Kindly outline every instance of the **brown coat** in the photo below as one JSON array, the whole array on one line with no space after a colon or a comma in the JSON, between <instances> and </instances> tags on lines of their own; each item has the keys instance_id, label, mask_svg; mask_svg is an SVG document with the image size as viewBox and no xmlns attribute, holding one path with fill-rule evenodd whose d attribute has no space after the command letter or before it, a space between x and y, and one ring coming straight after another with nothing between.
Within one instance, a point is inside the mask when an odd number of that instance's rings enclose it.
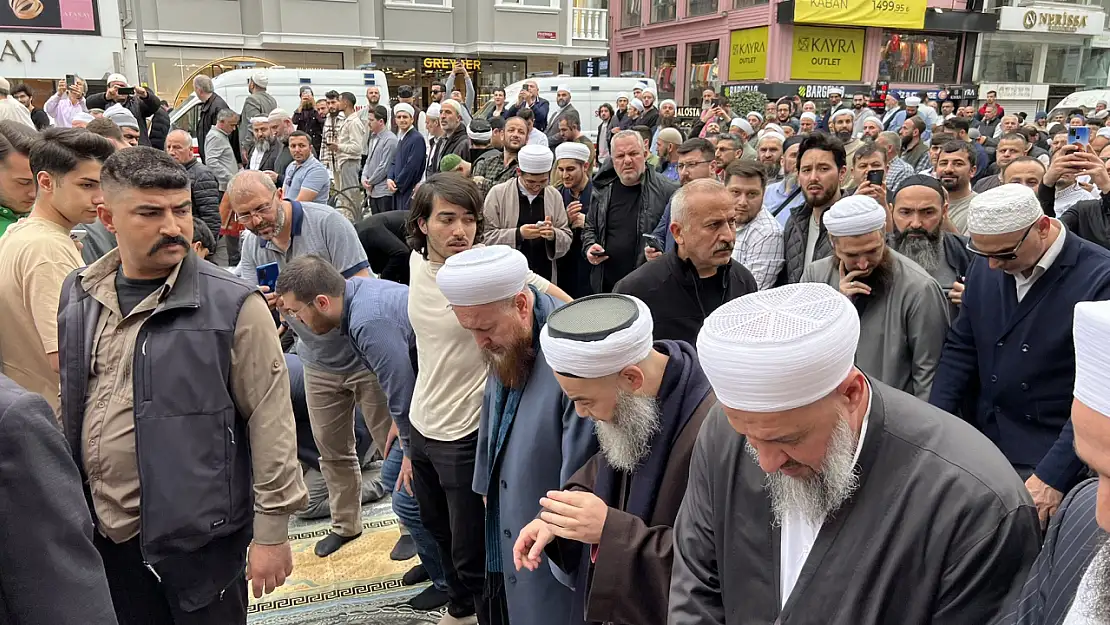
<instances>
[{"instance_id":1,"label":"brown coat","mask_svg":"<svg viewBox=\"0 0 1110 625\"><path fill-rule=\"evenodd\" d=\"M618 625L666 625L672 561L672 530L687 487L690 459L701 426L711 408L717 403L715 394L711 391L699 405L677 438L669 456L649 526L639 517L610 506L591 570L587 579L585 622L611 622ZM582 550L590 548L576 541L557 539L544 550L552 562L564 570L573 571L582 559ZM563 489L593 492L599 465L606 461L599 451L571 478Z\"/></svg>"}]
</instances>

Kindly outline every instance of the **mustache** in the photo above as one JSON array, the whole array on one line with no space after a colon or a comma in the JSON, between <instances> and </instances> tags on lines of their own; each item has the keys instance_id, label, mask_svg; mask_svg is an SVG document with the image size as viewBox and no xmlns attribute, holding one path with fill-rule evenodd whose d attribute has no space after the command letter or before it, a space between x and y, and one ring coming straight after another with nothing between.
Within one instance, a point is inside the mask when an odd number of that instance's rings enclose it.
<instances>
[{"instance_id":1,"label":"mustache","mask_svg":"<svg viewBox=\"0 0 1110 625\"><path fill-rule=\"evenodd\" d=\"M172 237L163 237L152 247L148 253L151 257L163 248L172 246L173 245L179 245L188 249L189 245L180 235Z\"/></svg>"},{"instance_id":2,"label":"mustache","mask_svg":"<svg viewBox=\"0 0 1110 625\"><path fill-rule=\"evenodd\" d=\"M718 245L714 251L714 253L723 252L729 252L731 253L734 249L734 245L727 243L723 243Z\"/></svg>"}]
</instances>

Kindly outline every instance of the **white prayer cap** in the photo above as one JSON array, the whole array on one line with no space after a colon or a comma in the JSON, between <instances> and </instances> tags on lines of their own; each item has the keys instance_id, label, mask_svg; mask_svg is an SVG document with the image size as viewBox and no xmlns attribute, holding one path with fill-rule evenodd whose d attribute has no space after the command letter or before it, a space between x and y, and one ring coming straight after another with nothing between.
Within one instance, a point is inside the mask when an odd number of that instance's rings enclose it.
<instances>
[{"instance_id":1,"label":"white prayer cap","mask_svg":"<svg viewBox=\"0 0 1110 625\"><path fill-rule=\"evenodd\" d=\"M1096 102L1096 106L1100 105L1100 104L1104 106L1108 106L1108 102L1105 100L1100 100Z\"/></svg>"},{"instance_id":2,"label":"white prayer cap","mask_svg":"<svg viewBox=\"0 0 1110 625\"><path fill-rule=\"evenodd\" d=\"M407 113L411 117L415 117L415 110L413 106L404 102L400 102L394 106L393 109L394 114L401 113Z\"/></svg>"},{"instance_id":3,"label":"white prayer cap","mask_svg":"<svg viewBox=\"0 0 1110 625\"><path fill-rule=\"evenodd\" d=\"M883 229L886 223L887 214L886 209L873 198L863 195L852 195L839 200L823 215L822 220L830 236L841 237L859 236Z\"/></svg>"},{"instance_id":4,"label":"white prayer cap","mask_svg":"<svg viewBox=\"0 0 1110 625\"><path fill-rule=\"evenodd\" d=\"M1096 134L1096 137L1110 138L1110 128L1106 127L1102 127L1104 128L1100 128Z\"/></svg>"},{"instance_id":5,"label":"white prayer cap","mask_svg":"<svg viewBox=\"0 0 1110 625\"><path fill-rule=\"evenodd\" d=\"M508 299L524 290L529 270L527 260L522 253L505 244L473 248L449 257L436 275L436 282L444 296L452 306L476 306Z\"/></svg>"},{"instance_id":6,"label":"white prayer cap","mask_svg":"<svg viewBox=\"0 0 1110 625\"><path fill-rule=\"evenodd\" d=\"M276 108L269 113L268 118L269 122L280 121L287 119L291 119L291 115L284 109L280 108Z\"/></svg>"},{"instance_id":7,"label":"white prayer cap","mask_svg":"<svg viewBox=\"0 0 1110 625\"><path fill-rule=\"evenodd\" d=\"M772 122L767 124L763 127L763 132L777 132L781 134L785 135L782 126L776 123Z\"/></svg>"},{"instance_id":8,"label":"white prayer cap","mask_svg":"<svg viewBox=\"0 0 1110 625\"><path fill-rule=\"evenodd\" d=\"M440 115L441 104L437 103L432 103L425 112L426 117L438 119Z\"/></svg>"},{"instance_id":9,"label":"white prayer cap","mask_svg":"<svg viewBox=\"0 0 1110 625\"><path fill-rule=\"evenodd\" d=\"M816 114L810 111L806 111L800 115L800 119L808 119L812 121L816 122Z\"/></svg>"},{"instance_id":10,"label":"white prayer cap","mask_svg":"<svg viewBox=\"0 0 1110 625\"><path fill-rule=\"evenodd\" d=\"M697 339L699 361L720 402L726 407L752 412L778 412L805 406L825 397L844 381L853 368L860 327L858 314L850 301L835 289L823 283L797 283L749 294L725 303L707 317Z\"/></svg>"},{"instance_id":11,"label":"white prayer cap","mask_svg":"<svg viewBox=\"0 0 1110 625\"><path fill-rule=\"evenodd\" d=\"M260 69L255 71L251 74L250 79L256 85L264 89L268 87L268 75L267 71L263 69Z\"/></svg>"},{"instance_id":12,"label":"white prayer cap","mask_svg":"<svg viewBox=\"0 0 1110 625\"><path fill-rule=\"evenodd\" d=\"M121 74L117 73L113 73L108 76L106 82L110 86L114 83L121 83L126 86L128 83L126 77Z\"/></svg>"},{"instance_id":13,"label":"white prayer cap","mask_svg":"<svg viewBox=\"0 0 1110 625\"><path fill-rule=\"evenodd\" d=\"M834 121L840 117L845 116L852 117L854 120L854 114L852 110L848 109L839 109L831 115L830 121Z\"/></svg>"},{"instance_id":14,"label":"white prayer cap","mask_svg":"<svg viewBox=\"0 0 1110 625\"><path fill-rule=\"evenodd\" d=\"M677 105L676 102L672 99L663 99L665 100L661 101L659 105L660 109L664 106L669 104L677 109Z\"/></svg>"},{"instance_id":15,"label":"white prayer cap","mask_svg":"<svg viewBox=\"0 0 1110 625\"><path fill-rule=\"evenodd\" d=\"M759 136L760 142L764 139L772 139L777 140L780 144L786 142L786 137L782 133L771 131L762 131Z\"/></svg>"},{"instance_id":16,"label":"white prayer cap","mask_svg":"<svg viewBox=\"0 0 1110 625\"><path fill-rule=\"evenodd\" d=\"M552 313L540 334L540 342L544 357L553 371L589 379L601 378L618 372L647 358L652 348L653 338L653 320L648 306L636 297L617 294L598 294L575 300Z\"/></svg>"},{"instance_id":17,"label":"white prayer cap","mask_svg":"<svg viewBox=\"0 0 1110 625\"><path fill-rule=\"evenodd\" d=\"M560 84L557 88L557 93L560 92L565 92L569 94L571 91L568 85L564 84Z\"/></svg>"},{"instance_id":18,"label":"white prayer cap","mask_svg":"<svg viewBox=\"0 0 1110 625\"><path fill-rule=\"evenodd\" d=\"M616 98L617 100L624 99L628 100L630 96L627 92L622 92L618 93Z\"/></svg>"},{"instance_id":19,"label":"white prayer cap","mask_svg":"<svg viewBox=\"0 0 1110 625\"><path fill-rule=\"evenodd\" d=\"M1080 403L1105 416L1110 416L1110 386L1106 382L1106 373L1110 368L1110 302L1079 302L1074 308L1073 340L1074 344L1076 369L1073 395Z\"/></svg>"},{"instance_id":20,"label":"white prayer cap","mask_svg":"<svg viewBox=\"0 0 1110 625\"><path fill-rule=\"evenodd\" d=\"M82 122L87 123L92 122L95 118L90 114L86 112L82 111L74 115L72 119L73 122Z\"/></svg>"},{"instance_id":21,"label":"white prayer cap","mask_svg":"<svg viewBox=\"0 0 1110 625\"><path fill-rule=\"evenodd\" d=\"M258 116L252 117L249 121L252 125L259 123L268 123L270 119L266 116Z\"/></svg>"},{"instance_id":22,"label":"white prayer cap","mask_svg":"<svg viewBox=\"0 0 1110 625\"><path fill-rule=\"evenodd\" d=\"M999 186L977 195L971 200L967 225L968 233L980 235L992 235L1012 233L1026 229L1042 217L1044 213L1033 190L1023 185L1012 183Z\"/></svg>"},{"instance_id":23,"label":"white prayer cap","mask_svg":"<svg viewBox=\"0 0 1110 625\"><path fill-rule=\"evenodd\" d=\"M522 147L519 151L517 158L519 167L522 172L532 174L550 173L552 168L553 158L552 152L548 147L540 145L529 144Z\"/></svg>"},{"instance_id":24,"label":"white prayer cap","mask_svg":"<svg viewBox=\"0 0 1110 625\"><path fill-rule=\"evenodd\" d=\"M104 117L110 120L121 128L128 127L139 131L139 125L135 116L132 111L124 107L120 103L115 103L104 111Z\"/></svg>"},{"instance_id":25,"label":"white prayer cap","mask_svg":"<svg viewBox=\"0 0 1110 625\"><path fill-rule=\"evenodd\" d=\"M645 110L645 106L642 101L638 98L634 98L630 101L630 105L638 111L642 112Z\"/></svg>"},{"instance_id":26,"label":"white prayer cap","mask_svg":"<svg viewBox=\"0 0 1110 625\"><path fill-rule=\"evenodd\" d=\"M764 122L764 117L760 112L754 111L750 111L752 112L747 113L746 117L750 117L754 116L758 118L762 124L763 120Z\"/></svg>"},{"instance_id":27,"label":"white prayer cap","mask_svg":"<svg viewBox=\"0 0 1110 625\"><path fill-rule=\"evenodd\" d=\"M449 98L438 104L439 104L440 110L445 107L449 107L453 109L456 114L461 115L462 113L462 104L457 101Z\"/></svg>"},{"instance_id":28,"label":"white prayer cap","mask_svg":"<svg viewBox=\"0 0 1110 625\"><path fill-rule=\"evenodd\" d=\"M584 163L589 161L590 157L590 152L589 147L581 143L574 141L560 143L556 148L555 153L555 160L570 159L580 161Z\"/></svg>"},{"instance_id":29,"label":"white prayer cap","mask_svg":"<svg viewBox=\"0 0 1110 625\"><path fill-rule=\"evenodd\" d=\"M732 120L730 124L730 128L737 128L749 135L753 133L754 130L750 123L745 119L738 117Z\"/></svg>"},{"instance_id":30,"label":"white prayer cap","mask_svg":"<svg viewBox=\"0 0 1110 625\"><path fill-rule=\"evenodd\" d=\"M831 87L827 90L829 95L836 95L843 96L843 90L839 87Z\"/></svg>"},{"instance_id":31,"label":"white prayer cap","mask_svg":"<svg viewBox=\"0 0 1110 625\"><path fill-rule=\"evenodd\" d=\"M911 96L906 98L904 102L907 107L917 107L921 105L921 99L915 96Z\"/></svg>"}]
</instances>

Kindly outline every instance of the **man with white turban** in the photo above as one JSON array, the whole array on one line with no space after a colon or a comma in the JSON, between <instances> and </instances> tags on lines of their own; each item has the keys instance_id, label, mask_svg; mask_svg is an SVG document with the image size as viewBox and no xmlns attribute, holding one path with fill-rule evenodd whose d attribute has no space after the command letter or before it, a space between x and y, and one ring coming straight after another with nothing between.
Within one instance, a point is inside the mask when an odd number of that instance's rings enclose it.
<instances>
[{"instance_id":1,"label":"man with white turban","mask_svg":"<svg viewBox=\"0 0 1110 625\"><path fill-rule=\"evenodd\" d=\"M556 260L567 254L573 237L561 194L550 183L553 160L552 151L546 147L535 145L526 145L518 152L517 177L493 186L485 199L483 212L486 222L484 241L486 245L505 245L523 252L530 270L557 284Z\"/></svg>"},{"instance_id":2,"label":"man with white turban","mask_svg":"<svg viewBox=\"0 0 1110 625\"><path fill-rule=\"evenodd\" d=\"M1075 375L1071 313L1078 302L1110 299L1110 252L1067 231L1059 221L1044 214L1032 189L1012 182L973 197L968 215L969 251L982 258L969 266L961 310L949 334L935 378L930 403L955 414L977 393L976 411L962 416L986 434L1003 452L1025 482L1044 524L1055 511L1065 494L1086 474L1083 463L1076 457L1069 415Z\"/></svg>"},{"instance_id":3,"label":"man with white turban","mask_svg":"<svg viewBox=\"0 0 1110 625\"><path fill-rule=\"evenodd\" d=\"M553 146L557 144L562 140L559 134L559 122L570 113L580 114L571 102L572 98L571 92L568 86L564 84L557 87L556 98L556 104L550 107L548 120L545 131L549 144Z\"/></svg>"},{"instance_id":4,"label":"man with white turban","mask_svg":"<svg viewBox=\"0 0 1110 625\"><path fill-rule=\"evenodd\" d=\"M830 132L843 144L847 160L848 174L843 183L845 188L854 188L860 181L856 180L853 168L855 152L864 144L855 137L854 129L855 123L854 113L849 109L839 109L830 116L831 127Z\"/></svg>"},{"instance_id":5,"label":"man with white turban","mask_svg":"<svg viewBox=\"0 0 1110 625\"><path fill-rule=\"evenodd\" d=\"M400 102L394 106L392 118L397 127L398 145L393 159L388 168L386 184L393 193L394 204L393 210L407 211L416 186L424 175L427 144L423 136L414 125L417 119L414 107L406 102Z\"/></svg>"},{"instance_id":6,"label":"man with white turban","mask_svg":"<svg viewBox=\"0 0 1110 625\"><path fill-rule=\"evenodd\" d=\"M835 625L973 625L988 622L1016 594L1041 544L1036 514L1020 482L997 449L971 426L865 374L854 363L861 330L857 311L849 300L827 284L799 283L750 294L728 303L709 316L697 340L698 358L720 402L703 423L691 460L689 483L675 526L668 625L736 625L779 623Z\"/></svg>"},{"instance_id":7,"label":"man with white turban","mask_svg":"<svg viewBox=\"0 0 1110 625\"><path fill-rule=\"evenodd\" d=\"M657 147L657 142L662 130L669 128L674 129L680 133L680 138L678 143L685 139L685 135L681 133L678 128L677 117L677 105L673 99L665 99L659 103L659 111L660 115L658 123L654 129L650 147L652 153L660 156Z\"/></svg>"},{"instance_id":8,"label":"man with white turban","mask_svg":"<svg viewBox=\"0 0 1110 625\"><path fill-rule=\"evenodd\" d=\"M560 194L566 209L568 224L572 233L571 245L566 255L557 260L557 271L561 287L574 299L591 294L589 282L590 266L583 256L582 237L585 228L586 216L593 194L593 183L591 179L589 165L592 154L587 146L576 142L564 142L555 149L555 188Z\"/></svg>"},{"instance_id":9,"label":"man with white turban","mask_svg":"<svg viewBox=\"0 0 1110 625\"><path fill-rule=\"evenodd\" d=\"M1076 377L1071 411L1077 454L1098 477L1086 480L1070 491L1050 523L1042 550L1030 573L1020 599L996 622L1000 625L1086 625L1103 624L1110 613L1110 546L1106 532L1110 530L1110 500L1105 492L1100 493L1100 481L1110 478L1110 389L1106 383L1106 373L1110 366L1110 302L1081 302L1075 306L1074 323Z\"/></svg>"},{"instance_id":10,"label":"man with white turban","mask_svg":"<svg viewBox=\"0 0 1110 625\"><path fill-rule=\"evenodd\" d=\"M502 244L468 250L448 258L435 279L461 327L470 331L489 372L482 402L473 478L474 491L485 498L486 588L490 623L528 623L532 625L564 625L570 621L573 593L565 576L548 567L537 574L516 575L513 552L516 535L536 517L537 502L571 478L598 449L591 425L576 415L574 404L560 389L544 357L544 347L538 343L542 327L561 302L528 284L528 261L520 252Z\"/></svg>"},{"instance_id":11,"label":"man with white turban","mask_svg":"<svg viewBox=\"0 0 1110 625\"><path fill-rule=\"evenodd\" d=\"M948 303L937 281L916 263L889 248L885 236L887 209L867 195L854 195L840 199L822 217L833 251L833 256L815 261L806 268L802 277L802 282L821 282L837 289L855 305L860 318L861 331L855 364L867 374L895 388L927 401L949 325Z\"/></svg>"},{"instance_id":12,"label":"man with white turban","mask_svg":"<svg viewBox=\"0 0 1110 625\"><path fill-rule=\"evenodd\" d=\"M522 529L513 550L516 569L541 570L544 552L555 565L575 577L572 613L590 622L635 623L639 625L665 625L672 560L672 527L685 491L690 457L701 425L716 399L697 361L694 346L680 341L653 341L653 321L646 304L632 297L619 295L595 295L573 302L551 314L539 338L546 359L564 393L574 400L579 416L592 421L601 449L561 489L542 499L540 516Z\"/></svg>"},{"instance_id":13,"label":"man with white turban","mask_svg":"<svg viewBox=\"0 0 1110 625\"><path fill-rule=\"evenodd\" d=\"M816 131L817 119L816 114L812 112L806 111L801 114L799 118L799 133L810 133Z\"/></svg>"}]
</instances>

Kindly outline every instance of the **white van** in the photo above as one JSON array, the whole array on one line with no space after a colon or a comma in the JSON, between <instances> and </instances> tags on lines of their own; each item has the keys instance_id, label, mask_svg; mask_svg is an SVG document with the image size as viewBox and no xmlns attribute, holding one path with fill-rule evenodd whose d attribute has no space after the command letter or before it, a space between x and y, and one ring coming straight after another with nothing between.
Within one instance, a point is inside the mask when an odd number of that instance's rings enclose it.
<instances>
[{"instance_id":1,"label":"white van","mask_svg":"<svg viewBox=\"0 0 1110 625\"><path fill-rule=\"evenodd\" d=\"M560 85L566 85L572 95L571 102L582 118L582 132L596 142L597 129L601 122L596 113L601 104L608 103L615 109L618 93L625 92L630 98L634 87L647 85L657 96L656 107L659 102L656 80L644 77L575 77L564 75L526 79L536 81L541 96L553 104L556 102L556 93ZM525 81L521 80L506 87L506 105L510 106L515 104ZM483 116L492 106L492 101L482 107L478 115Z\"/></svg>"},{"instance_id":2,"label":"white van","mask_svg":"<svg viewBox=\"0 0 1110 625\"><path fill-rule=\"evenodd\" d=\"M365 102L365 91L368 86L378 86L384 101L388 102L389 95L386 76L382 71L360 70L295 69L276 67L265 69L268 79L267 92L274 97L279 106L292 114L300 105L300 89L305 86L311 87L316 99L323 98L325 93L333 89L341 93L347 91L353 93L360 103ZM247 81L257 69L238 69L225 72L213 79L215 93L221 96L232 110L240 112L248 95ZM188 99L170 113L172 126L195 134L201 102L193 93ZM244 124L250 120L240 120Z\"/></svg>"},{"instance_id":3,"label":"white van","mask_svg":"<svg viewBox=\"0 0 1110 625\"><path fill-rule=\"evenodd\" d=\"M1110 89L1103 88L1101 89L1093 89L1078 91L1067 96L1050 111L1048 116L1050 120L1054 114L1058 112L1069 112L1075 109L1081 109L1085 111L1093 110L1098 101L1110 101Z\"/></svg>"}]
</instances>

